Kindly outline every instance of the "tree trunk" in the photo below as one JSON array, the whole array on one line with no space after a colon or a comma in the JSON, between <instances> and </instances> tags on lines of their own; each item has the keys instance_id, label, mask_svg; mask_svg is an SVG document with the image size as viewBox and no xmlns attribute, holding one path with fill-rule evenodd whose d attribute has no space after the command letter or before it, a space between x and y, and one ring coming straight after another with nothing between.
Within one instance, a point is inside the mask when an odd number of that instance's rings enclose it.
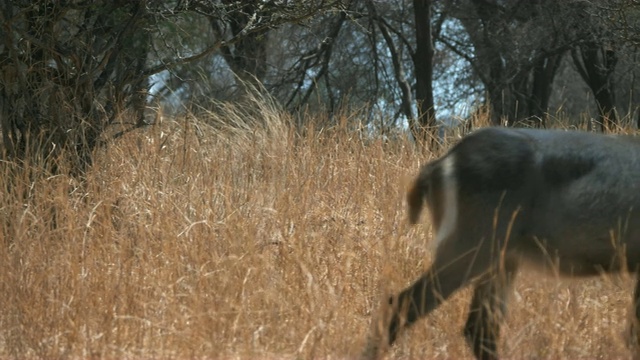
<instances>
[{"instance_id":1,"label":"tree trunk","mask_svg":"<svg viewBox=\"0 0 640 360\"><path fill-rule=\"evenodd\" d=\"M545 119L548 108L553 82L563 56L563 52L559 54L540 59L535 65L532 72L533 78L530 100L529 109L531 117L539 118L541 122L540 125L545 126Z\"/></svg>"},{"instance_id":2,"label":"tree trunk","mask_svg":"<svg viewBox=\"0 0 640 360\"><path fill-rule=\"evenodd\" d=\"M386 43L390 53L394 70L394 76L397 82L401 92L401 98L400 111L406 118L413 136L417 139L420 132L417 128L416 120L413 113L413 103L414 105L412 90L410 82L407 79L404 71L401 52L399 51L394 42L387 24L379 18L377 10L373 1L368 1L367 6L371 16L377 25ZM375 43L375 39L371 41Z\"/></svg>"},{"instance_id":3,"label":"tree trunk","mask_svg":"<svg viewBox=\"0 0 640 360\"><path fill-rule=\"evenodd\" d=\"M416 51L413 58L416 76L416 98L418 113L418 125L413 132L414 137L423 141L429 141L432 145L437 139L436 115L435 111L432 85L433 77L433 58L434 52L432 39L431 20L431 0L413 0L414 7L416 42Z\"/></svg>"},{"instance_id":4,"label":"tree trunk","mask_svg":"<svg viewBox=\"0 0 640 360\"><path fill-rule=\"evenodd\" d=\"M237 77L238 87L244 93L251 92L262 86L262 82L266 74L267 64L266 48L267 42L267 30L263 30L250 33L245 36L241 36L239 40L230 45L224 46L221 49L226 62ZM227 21L220 20L216 13L210 17L211 28L223 39L228 32L231 37L238 36L252 25L259 7L259 1L251 0L253 1L246 1L241 7L241 11L237 11L228 15ZM227 0L225 4L234 3Z\"/></svg>"},{"instance_id":5,"label":"tree trunk","mask_svg":"<svg viewBox=\"0 0 640 360\"><path fill-rule=\"evenodd\" d=\"M598 108L601 131L606 132L612 130L619 122L617 114L615 110L615 98L613 82L613 73L618 60L615 50L604 45L593 42L589 42L572 49L572 57L578 72L589 87L594 95L595 100Z\"/></svg>"}]
</instances>

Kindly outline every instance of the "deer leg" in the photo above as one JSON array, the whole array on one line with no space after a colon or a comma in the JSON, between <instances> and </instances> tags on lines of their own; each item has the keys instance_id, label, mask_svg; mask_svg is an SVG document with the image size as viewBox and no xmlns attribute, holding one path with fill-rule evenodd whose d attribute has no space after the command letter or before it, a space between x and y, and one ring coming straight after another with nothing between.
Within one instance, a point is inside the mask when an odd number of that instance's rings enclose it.
<instances>
[{"instance_id":1,"label":"deer leg","mask_svg":"<svg viewBox=\"0 0 640 360\"><path fill-rule=\"evenodd\" d=\"M500 326L503 319L506 313L506 303L518 266L517 261L512 259L506 259L500 268L485 275L479 282L475 289L471 303L468 318L464 330L464 334L476 358L485 360L492 359L497 359L497 343L499 338Z\"/></svg>"},{"instance_id":2,"label":"deer leg","mask_svg":"<svg viewBox=\"0 0 640 360\"><path fill-rule=\"evenodd\" d=\"M402 329L408 327L435 309L453 293L490 268L485 261L480 262L467 268L470 260L466 257L443 266L441 258L436 257L434 265L416 281L410 286L402 291L399 295L389 298L388 306L384 306L381 312L382 320L378 321L374 320L372 333L369 337L363 353L361 359L378 359L387 348L394 343Z\"/></svg>"},{"instance_id":3,"label":"deer leg","mask_svg":"<svg viewBox=\"0 0 640 360\"><path fill-rule=\"evenodd\" d=\"M438 249L434 263L430 269L419 279L399 294L396 299L392 297L389 301L392 310L388 330L388 344L391 345L396 339L402 328L410 326L419 319L432 311L436 308L457 290L466 285L471 281L487 272L491 267L491 257L486 255L486 249L478 248L461 253L455 242L443 243Z\"/></svg>"}]
</instances>

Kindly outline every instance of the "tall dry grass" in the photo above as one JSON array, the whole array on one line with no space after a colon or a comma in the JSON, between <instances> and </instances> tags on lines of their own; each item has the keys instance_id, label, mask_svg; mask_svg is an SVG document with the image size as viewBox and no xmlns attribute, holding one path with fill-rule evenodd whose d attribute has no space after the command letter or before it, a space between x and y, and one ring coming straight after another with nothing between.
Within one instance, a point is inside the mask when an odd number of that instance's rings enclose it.
<instances>
[{"instance_id":1,"label":"tall dry grass","mask_svg":"<svg viewBox=\"0 0 640 360\"><path fill-rule=\"evenodd\" d=\"M61 175L50 176L33 164L0 164L0 238L0 358L118 358L122 357L293 358L346 358L357 356L382 295L400 290L429 266L431 236L428 222L410 229L404 222L403 198L407 183L431 154L419 152L403 137L386 141L368 138L340 123L327 128L311 127L300 136L289 118L267 101L257 100L248 108L221 105L217 114L204 118L167 119L151 128L124 136L96 154L95 164L82 181ZM519 277L501 346L502 355L511 358L612 358L629 356L622 336L633 283L628 277L574 281L550 279L526 273ZM405 334L389 355L394 358L458 358L471 356L461 335L470 291L465 290Z\"/></svg>"}]
</instances>

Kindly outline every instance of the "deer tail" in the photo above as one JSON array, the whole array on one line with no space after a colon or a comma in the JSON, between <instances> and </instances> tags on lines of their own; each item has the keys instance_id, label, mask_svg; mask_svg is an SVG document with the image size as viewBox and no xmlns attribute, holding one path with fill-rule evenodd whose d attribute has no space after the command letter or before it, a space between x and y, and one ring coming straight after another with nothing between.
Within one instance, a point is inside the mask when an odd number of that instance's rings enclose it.
<instances>
[{"instance_id":1,"label":"deer tail","mask_svg":"<svg viewBox=\"0 0 640 360\"><path fill-rule=\"evenodd\" d=\"M420 217L424 204L425 198L429 189L427 177L428 179L428 172L426 168L423 168L410 189L407 194L407 198L409 217L409 222L412 224L416 224Z\"/></svg>"}]
</instances>

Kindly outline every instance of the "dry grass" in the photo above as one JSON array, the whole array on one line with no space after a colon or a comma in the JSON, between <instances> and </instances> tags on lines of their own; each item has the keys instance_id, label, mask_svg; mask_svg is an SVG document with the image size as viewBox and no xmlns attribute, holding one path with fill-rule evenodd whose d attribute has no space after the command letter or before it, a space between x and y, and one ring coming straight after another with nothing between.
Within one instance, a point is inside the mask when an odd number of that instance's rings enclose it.
<instances>
[{"instance_id":1,"label":"dry grass","mask_svg":"<svg viewBox=\"0 0 640 360\"><path fill-rule=\"evenodd\" d=\"M296 135L286 118L266 102L250 114L237 107L221 107L221 119L234 122L236 127L219 127L215 119L166 121L152 128L125 136L97 155L96 164L82 184L62 175L47 177L39 169L25 165L12 177L8 176L16 164L0 164L0 182L5 190L0 196L0 358L120 357L295 358L347 358L357 356L383 293L399 291L430 265L430 227L426 224L411 229L405 224L403 200L406 185L429 154L418 153L407 140L365 140L340 125L327 129L309 129L304 136ZM524 272L518 281L500 350L506 358L617 358L630 356L623 339L633 282L629 277L573 281L550 279ZM461 335L470 291L464 290L402 337L389 356L396 358L458 358L471 356ZM260 120L244 127L243 115Z\"/></svg>"}]
</instances>

